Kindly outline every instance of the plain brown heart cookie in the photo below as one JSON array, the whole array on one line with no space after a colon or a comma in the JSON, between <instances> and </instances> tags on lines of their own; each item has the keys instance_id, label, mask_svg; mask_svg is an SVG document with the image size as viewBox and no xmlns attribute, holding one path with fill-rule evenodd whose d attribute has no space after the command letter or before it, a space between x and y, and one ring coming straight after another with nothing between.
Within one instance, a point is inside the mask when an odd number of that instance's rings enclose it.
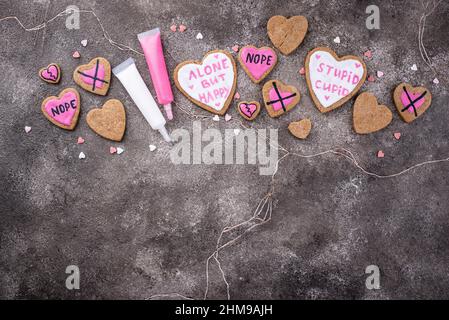
<instances>
[{"instance_id":1,"label":"plain brown heart cookie","mask_svg":"<svg viewBox=\"0 0 449 320\"><path fill-rule=\"evenodd\" d=\"M123 137L125 131L126 125L126 114L125 109L123 105L119 100L115 99L111 99L104 104L102 108L96 108L89 111L86 119L87 123L92 130L101 136L107 139L114 141L121 141Z\"/></svg>"},{"instance_id":2,"label":"plain brown heart cookie","mask_svg":"<svg viewBox=\"0 0 449 320\"><path fill-rule=\"evenodd\" d=\"M288 129L292 135L300 139L306 139L310 133L310 132L312 128L312 123L310 119L302 119L302 120L290 123L288 127Z\"/></svg>"},{"instance_id":3,"label":"plain brown heart cookie","mask_svg":"<svg viewBox=\"0 0 449 320\"><path fill-rule=\"evenodd\" d=\"M412 85L405 83L400 83L394 91L393 96L394 101L399 114L405 122L409 123L413 121L417 118L421 116L430 106L432 101L432 97L431 93L427 88L423 87L413 87Z\"/></svg>"},{"instance_id":4,"label":"plain brown heart cookie","mask_svg":"<svg viewBox=\"0 0 449 320\"><path fill-rule=\"evenodd\" d=\"M359 134L367 134L375 132L380 130L388 126L391 122L393 117L391 110L387 106L383 105L378 105L377 98L372 94L368 92L364 92L358 96L355 102L353 110L353 122L354 130Z\"/></svg>"},{"instance_id":5,"label":"plain brown heart cookie","mask_svg":"<svg viewBox=\"0 0 449 320\"><path fill-rule=\"evenodd\" d=\"M282 54L287 55L291 53L301 44L304 39L308 29L308 23L307 19L303 16L293 16L288 19L283 16L274 16L269 19L267 26L268 35L274 46L281 51Z\"/></svg>"},{"instance_id":6,"label":"plain brown heart cookie","mask_svg":"<svg viewBox=\"0 0 449 320\"><path fill-rule=\"evenodd\" d=\"M299 103L300 99L300 94L297 88L293 86L283 84L280 80L270 80L264 84L262 91L264 100L265 106L270 117L276 118L289 111L295 107Z\"/></svg>"},{"instance_id":7,"label":"plain brown heart cookie","mask_svg":"<svg viewBox=\"0 0 449 320\"><path fill-rule=\"evenodd\" d=\"M98 95L105 96L109 90L111 78L111 66L108 60L101 57L97 57L89 62L88 64L82 65L76 68L73 74L73 78L75 82L81 87L86 90L90 92Z\"/></svg>"}]
</instances>

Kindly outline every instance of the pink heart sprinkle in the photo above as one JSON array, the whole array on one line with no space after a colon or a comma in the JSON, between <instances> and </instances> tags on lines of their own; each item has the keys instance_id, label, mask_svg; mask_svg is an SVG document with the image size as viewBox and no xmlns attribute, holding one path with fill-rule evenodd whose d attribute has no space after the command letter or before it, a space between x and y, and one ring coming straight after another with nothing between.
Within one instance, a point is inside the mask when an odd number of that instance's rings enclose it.
<instances>
[{"instance_id":1,"label":"pink heart sprinkle","mask_svg":"<svg viewBox=\"0 0 449 320\"><path fill-rule=\"evenodd\" d=\"M329 100L330 97L326 95L325 98L327 100Z\"/></svg>"},{"instance_id":2,"label":"pink heart sprinkle","mask_svg":"<svg viewBox=\"0 0 449 320\"><path fill-rule=\"evenodd\" d=\"M234 45L232 48L232 49L234 52L238 52L239 50L239 46L238 45Z\"/></svg>"},{"instance_id":3,"label":"pink heart sprinkle","mask_svg":"<svg viewBox=\"0 0 449 320\"><path fill-rule=\"evenodd\" d=\"M215 106L219 107L220 106L220 102L216 102L215 105Z\"/></svg>"},{"instance_id":4,"label":"pink heart sprinkle","mask_svg":"<svg viewBox=\"0 0 449 320\"><path fill-rule=\"evenodd\" d=\"M80 53L77 51L75 51L72 55L72 57L76 59L80 58Z\"/></svg>"},{"instance_id":5,"label":"pink heart sprinkle","mask_svg":"<svg viewBox=\"0 0 449 320\"><path fill-rule=\"evenodd\" d=\"M81 137L78 137L77 142L77 144L82 144L86 141Z\"/></svg>"},{"instance_id":6,"label":"pink heart sprinkle","mask_svg":"<svg viewBox=\"0 0 449 320\"><path fill-rule=\"evenodd\" d=\"M399 132L395 132L394 135L395 139L398 140L401 138L401 133Z\"/></svg>"},{"instance_id":7,"label":"pink heart sprinkle","mask_svg":"<svg viewBox=\"0 0 449 320\"><path fill-rule=\"evenodd\" d=\"M240 95L237 91L234 96L234 99L238 100L239 98L240 100Z\"/></svg>"},{"instance_id":8,"label":"pink heart sprinkle","mask_svg":"<svg viewBox=\"0 0 449 320\"><path fill-rule=\"evenodd\" d=\"M356 68L362 67L361 66L361 64L357 63L355 63Z\"/></svg>"},{"instance_id":9,"label":"pink heart sprinkle","mask_svg":"<svg viewBox=\"0 0 449 320\"><path fill-rule=\"evenodd\" d=\"M177 28L177 26L175 25L171 25L170 29L172 32L176 32Z\"/></svg>"},{"instance_id":10,"label":"pink heart sprinkle","mask_svg":"<svg viewBox=\"0 0 449 320\"><path fill-rule=\"evenodd\" d=\"M365 52L364 55L365 57L369 59L372 58L372 52L373 51L369 50Z\"/></svg>"},{"instance_id":11,"label":"pink heart sprinkle","mask_svg":"<svg viewBox=\"0 0 449 320\"><path fill-rule=\"evenodd\" d=\"M186 26L181 24L179 27L179 32L181 32L181 33L185 31L187 28Z\"/></svg>"},{"instance_id":12,"label":"pink heart sprinkle","mask_svg":"<svg viewBox=\"0 0 449 320\"><path fill-rule=\"evenodd\" d=\"M191 85L189 87L192 91L194 87L194 85Z\"/></svg>"},{"instance_id":13,"label":"pink heart sprinkle","mask_svg":"<svg viewBox=\"0 0 449 320\"><path fill-rule=\"evenodd\" d=\"M214 58L218 60L219 56L220 55L216 54L215 53Z\"/></svg>"},{"instance_id":14,"label":"pink heart sprinkle","mask_svg":"<svg viewBox=\"0 0 449 320\"><path fill-rule=\"evenodd\" d=\"M316 59L320 59L321 57L321 55L316 55Z\"/></svg>"},{"instance_id":15,"label":"pink heart sprinkle","mask_svg":"<svg viewBox=\"0 0 449 320\"><path fill-rule=\"evenodd\" d=\"M377 157L380 158L384 158L385 155L383 151L381 149L379 152L378 150Z\"/></svg>"},{"instance_id":16,"label":"pink heart sprinkle","mask_svg":"<svg viewBox=\"0 0 449 320\"><path fill-rule=\"evenodd\" d=\"M375 77L372 75L371 74L368 78L369 83L370 82L374 82L375 81Z\"/></svg>"},{"instance_id":17,"label":"pink heart sprinkle","mask_svg":"<svg viewBox=\"0 0 449 320\"><path fill-rule=\"evenodd\" d=\"M117 149L114 147L110 147L110 151L109 149L110 154L114 154L117 153Z\"/></svg>"},{"instance_id":18,"label":"pink heart sprinkle","mask_svg":"<svg viewBox=\"0 0 449 320\"><path fill-rule=\"evenodd\" d=\"M300 75L304 75L305 73L305 69L303 66L299 71Z\"/></svg>"}]
</instances>

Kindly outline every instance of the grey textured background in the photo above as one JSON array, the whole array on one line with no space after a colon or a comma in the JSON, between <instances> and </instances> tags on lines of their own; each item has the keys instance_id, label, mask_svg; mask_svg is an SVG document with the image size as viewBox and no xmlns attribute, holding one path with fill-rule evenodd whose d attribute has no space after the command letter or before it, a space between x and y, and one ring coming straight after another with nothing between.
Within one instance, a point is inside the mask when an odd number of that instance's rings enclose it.
<instances>
[{"instance_id":1,"label":"grey textured background","mask_svg":"<svg viewBox=\"0 0 449 320\"><path fill-rule=\"evenodd\" d=\"M105 99L82 90L82 111L76 131L68 132L51 125L40 112L40 101L68 86L75 86L70 75L76 66L98 56L106 57L114 67L130 56L134 57L147 84L152 88L144 59L130 52L123 52L112 46L103 37L97 21L90 14L81 14L81 30L66 30L64 17L57 19L44 30L26 33L13 21L0 22L0 215L0 298L145 299L155 294L176 292L201 299L205 284L205 260L212 253L221 228L248 219L258 201L268 190L269 177L259 176L257 167L245 165L212 166L200 165L174 166L169 159L170 147L149 127L118 81L114 78L108 98L121 98L127 109L127 132L122 143L112 143L99 137L86 126L85 115L92 105L102 105ZM308 154L339 146L351 149L368 170L384 174L394 173L421 161L443 158L449 156L448 95L445 83L432 84L433 76L421 60L417 43L418 23L422 10L418 1L219 1L98 1L0 0L0 16L16 15L29 27L45 21L72 4L95 11L114 40L141 50L135 34L156 27L161 27L170 70L183 60L198 59L211 49L229 49L235 44L271 45L265 31L269 16L303 14L310 20L309 32L303 44L289 57L282 57L270 77L298 86L302 95L300 106L279 119L270 119L264 110L253 126L257 128L279 128L279 143L292 150ZM398 178L381 180L364 175L344 158L330 155L308 160L290 157L283 162L277 176L273 220L221 253L221 262L230 283L232 299L310 299L449 298L449 202L448 163L422 167ZM307 52L318 45L330 46L339 54L361 54L370 48L375 56L366 62L370 75L381 69L385 77L363 86L392 108L391 90L402 80L425 85L433 92L434 104L420 119L411 124L404 124L394 110L394 120L386 130L366 136L356 136L351 127L351 102L329 114L321 115L310 101L304 78L298 74ZM448 21L449 7L444 0L436 13L428 19L426 45L436 67L443 73L448 71L449 55ZM286 129L289 122L304 117L312 118L314 128L307 142L295 140ZM37 70L51 62L59 62L64 73L60 86L47 85L38 79ZM261 87L253 84L239 67L238 90L244 99L261 98ZM371 32L365 28L365 7L377 3L381 10L381 30ZM365 266L377 264L381 270L381 290L371 292L365 288ZM81 291L70 291L65 288L65 268L72 263L81 268ZM226 289L214 264L211 270L210 298L226 298ZM231 122L203 120L202 127L239 128L238 115L232 107ZM175 108L175 119L167 127L192 129L192 119ZM191 104L175 89L177 103L199 114L210 115ZM168 29L172 23L184 23L189 29L184 33L173 33ZM124 147L126 152L119 156L110 156L108 150L111 145ZM83 57L78 61L71 57L73 50L79 50ZM399 130L404 137L396 142L392 135ZM84 145L76 145L78 135L87 139ZM77 158L81 150L88 156L83 162ZM376 155L380 148L387 156L379 160ZM155 152L149 152L149 143L159 146ZM82 38L90 41L85 49L80 44ZM417 73L409 70L413 62L418 65ZM30 134L24 132L24 125L33 126ZM205 36L201 41L194 39L199 31ZM341 45L332 41L335 36L341 36Z\"/></svg>"}]
</instances>

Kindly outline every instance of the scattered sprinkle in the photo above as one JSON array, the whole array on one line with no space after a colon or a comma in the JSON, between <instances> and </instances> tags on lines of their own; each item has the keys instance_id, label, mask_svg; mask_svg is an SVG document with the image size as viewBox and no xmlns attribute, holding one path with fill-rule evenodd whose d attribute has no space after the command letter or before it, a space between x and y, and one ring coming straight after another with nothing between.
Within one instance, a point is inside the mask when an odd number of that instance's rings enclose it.
<instances>
[{"instance_id":1,"label":"scattered sprinkle","mask_svg":"<svg viewBox=\"0 0 449 320\"><path fill-rule=\"evenodd\" d=\"M109 154L113 154L117 153L117 149L116 148L111 146L109 152L111 153Z\"/></svg>"},{"instance_id":2,"label":"scattered sprinkle","mask_svg":"<svg viewBox=\"0 0 449 320\"><path fill-rule=\"evenodd\" d=\"M175 25L171 25L170 29L172 32L176 32L177 28L177 26Z\"/></svg>"},{"instance_id":3,"label":"scattered sprinkle","mask_svg":"<svg viewBox=\"0 0 449 320\"><path fill-rule=\"evenodd\" d=\"M84 138L80 137L78 137L77 142L77 144L83 144L85 142Z\"/></svg>"},{"instance_id":4,"label":"scattered sprinkle","mask_svg":"<svg viewBox=\"0 0 449 320\"><path fill-rule=\"evenodd\" d=\"M81 56L79 52L78 51L74 51L76 52L73 52L72 57L76 59L79 59Z\"/></svg>"},{"instance_id":5,"label":"scattered sprinkle","mask_svg":"<svg viewBox=\"0 0 449 320\"><path fill-rule=\"evenodd\" d=\"M199 32L196 36L197 41L198 40L202 40L203 39L203 35L200 33Z\"/></svg>"},{"instance_id":6,"label":"scattered sprinkle","mask_svg":"<svg viewBox=\"0 0 449 320\"><path fill-rule=\"evenodd\" d=\"M26 133L28 133L33 129L29 126L25 126L25 128L24 128Z\"/></svg>"},{"instance_id":7,"label":"scattered sprinkle","mask_svg":"<svg viewBox=\"0 0 449 320\"><path fill-rule=\"evenodd\" d=\"M232 48L233 51L237 53L239 50L239 46L238 45L234 45Z\"/></svg>"},{"instance_id":8,"label":"scattered sprinkle","mask_svg":"<svg viewBox=\"0 0 449 320\"><path fill-rule=\"evenodd\" d=\"M379 150L377 154L377 157L380 158L384 158L385 155L383 151L381 150Z\"/></svg>"},{"instance_id":9,"label":"scattered sprinkle","mask_svg":"<svg viewBox=\"0 0 449 320\"><path fill-rule=\"evenodd\" d=\"M231 120L232 118L232 116L228 114L226 114L225 117L225 121L227 122Z\"/></svg>"},{"instance_id":10,"label":"scattered sprinkle","mask_svg":"<svg viewBox=\"0 0 449 320\"><path fill-rule=\"evenodd\" d=\"M369 50L365 52L364 55L367 59L373 58L372 57L372 52L373 51Z\"/></svg>"},{"instance_id":11,"label":"scattered sprinkle","mask_svg":"<svg viewBox=\"0 0 449 320\"><path fill-rule=\"evenodd\" d=\"M154 145L149 145L149 147L151 152L155 151L157 147Z\"/></svg>"},{"instance_id":12,"label":"scattered sprinkle","mask_svg":"<svg viewBox=\"0 0 449 320\"><path fill-rule=\"evenodd\" d=\"M370 82L374 82L375 81L375 77L373 75L369 75L368 77L368 81Z\"/></svg>"},{"instance_id":13,"label":"scattered sprinkle","mask_svg":"<svg viewBox=\"0 0 449 320\"><path fill-rule=\"evenodd\" d=\"M86 155L82 152L80 152L79 157L79 159L85 159L86 157Z\"/></svg>"},{"instance_id":14,"label":"scattered sprinkle","mask_svg":"<svg viewBox=\"0 0 449 320\"><path fill-rule=\"evenodd\" d=\"M186 26L181 24L179 27L179 32L181 32L181 33L185 31L187 28Z\"/></svg>"},{"instance_id":15,"label":"scattered sprinkle","mask_svg":"<svg viewBox=\"0 0 449 320\"><path fill-rule=\"evenodd\" d=\"M237 91L234 96L234 99L238 100L239 98L240 100L240 95Z\"/></svg>"},{"instance_id":16,"label":"scattered sprinkle","mask_svg":"<svg viewBox=\"0 0 449 320\"><path fill-rule=\"evenodd\" d=\"M299 71L300 75L304 75L305 73L305 69L303 66Z\"/></svg>"},{"instance_id":17,"label":"scattered sprinkle","mask_svg":"<svg viewBox=\"0 0 449 320\"><path fill-rule=\"evenodd\" d=\"M117 147L117 153L118 155L122 154L125 150L123 148Z\"/></svg>"},{"instance_id":18,"label":"scattered sprinkle","mask_svg":"<svg viewBox=\"0 0 449 320\"><path fill-rule=\"evenodd\" d=\"M220 119L218 115L215 115L212 119L213 121L218 122L220 121Z\"/></svg>"},{"instance_id":19,"label":"scattered sprinkle","mask_svg":"<svg viewBox=\"0 0 449 320\"><path fill-rule=\"evenodd\" d=\"M86 47L88 43L88 40L87 39L83 39L81 42L81 45L84 47Z\"/></svg>"},{"instance_id":20,"label":"scattered sprinkle","mask_svg":"<svg viewBox=\"0 0 449 320\"><path fill-rule=\"evenodd\" d=\"M377 77L380 78L384 76L384 72L380 71L377 71Z\"/></svg>"},{"instance_id":21,"label":"scattered sprinkle","mask_svg":"<svg viewBox=\"0 0 449 320\"><path fill-rule=\"evenodd\" d=\"M240 131L240 129L234 129L234 133L236 136L239 135Z\"/></svg>"},{"instance_id":22,"label":"scattered sprinkle","mask_svg":"<svg viewBox=\"0 0 449 320\"><path fill-rule=\"evenodd\" d=\"M413 64L411 68L411 70L416 71L418 70L417 65L415 64Z\"/></svg>"},{"instance_id":23,"label":"scattered sprinkle","mask_svg":"<svg viewBox=\"0 0 449 320\"><path fill-rule=\"evenodd\" d=\"M436 77L433 81L434 84L439 84L439 81Z\"/></svg>"},{"instance_id":24,"label":"scattered sprinkle","mask_svg":"<svg viewBox=\"0 0 449 320\"><path fill-rule=\"evenodd\" d=\"M335 42L333 43L340 44L341 41L339 36L336 37L336 39L335 37L333 41Z\"/></svg>"},{"instance_id":25,"label":"scattered sprinkle","mask_svg":"<svg viewBox=\"0 0 449 320\"><path fill-rule=\"evenodd\" d=\"M401 137L401 133L399 132L395 132L394 134L394 138L397 140L399 140Z\"/></svg>"}]
</instances>

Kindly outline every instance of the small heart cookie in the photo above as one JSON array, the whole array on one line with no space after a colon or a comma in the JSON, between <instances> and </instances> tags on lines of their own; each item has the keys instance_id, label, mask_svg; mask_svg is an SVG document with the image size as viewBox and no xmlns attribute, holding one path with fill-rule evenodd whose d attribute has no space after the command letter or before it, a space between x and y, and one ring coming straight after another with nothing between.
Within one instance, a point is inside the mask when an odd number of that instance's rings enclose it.
<instances>
[{"instance_id":1,"label":"small heart cookie","mask_svg":"<svg viewBox=\"0 0 449 320\"><path fill-rule=\"evenodd\" d=\"M383 105L378 105L377 98L372 94L368 92L364 92L358 96L355 102L353 110L353 126L356 133L361 134L366 134L375 132L380 130L386 127L391 123L393 116L391 110L387 106Z\"/></svg>"},{"instance_id":2,"label":"small heart cookie","mask_svg":"<svg viewBox=\"0 0 449 320\"><path fill-rule=\"evenodd\" d=\"M60 82L61 76L61 70L58 64L54 63L51 63L46 67L39 70L39 77L44 81L51 84L57 84Z\"/></svg>"},{"instance_id":3,"label":"small heart cookie","mask_svg":"<svg viewBox=\"0 0 449 320\"><path fill-rule=\"evenodd\" d=\"M115 99L111 99L104 104L102 108L96 108L89 111L86 119L87 123L92 130L104 138L114 141L121 141L125 132L126 126L126 114L125 109L123 105L119 100Z\"/></svg>"},{"instance_id":4,"label":"small heart cookie","mask_svg":"<svg viewBox=\"0 0 449 320\"><path fill-rule=\"evenodd\" d=\"M291 53L301 44L304 39L307 32L308 27L308 23L307 19L303 16L294 16L288 19L282 16L274 16L269 19L267 26L268 31L268 35L274 46L281 51L282 54L287 55Z\"/></svg>"},{"instance_id":5,"label":"small heart cookie","mask_svg":"<svg viewBox=\"0 0 449 320\"><path fill-rule=\"evenodd\" d=\"M432 97L431 92L427 88L423 87L413 87L412 85L405 83L401 83L395 88L393 95L394 101L399 114L405 122L409 123L413 121L417 118L421 116L430 106L432 101Z\"/></svg>"},{"instance_id":6,"label":"small heart cookie","mask_svg":"<svg viewBox=\"0 0 449 320\"><path fill-rule=\"evenodd\" d=\"M272 71L275 66L277 62L277 57L276 53L272 48L266 47L259 48L252 46L245 46L240 49L238 56L238 59L242 67L248 75L252 81L256 84L260 82Z\"/></svg>"},{"instance_id":7,"label":"small heart cookie","mask_svg":"<svg viewBox=\"0 0 449 320\"><path fill-rule=\"evenodd\" d=\"M73 74L73 78L75 82L81 87L86 90L90 92L98 95L105 96L109 90L111 78L111 66L108 60L101 57L97 57L89 62L88 64L82 65L76 68Z\"/></svg>"},{"instance_id":8,"label":"small heart cookie","mask_svg":"<svg viewBox=\"0 0 449 320\"><path fill-rule=\"evenodd\" d=\"M241 116L247 120L250 121L254 120L259 114L260 112L260 103L256 101L252 101L248 102L246 101L242 101L237 104L237 109Z\"/></svg>"},{"instance_id":9,"label":"small heart cookie","mask_svg":"<svg viewBox=\"0 0 449 320\"><path fill-rule=\"evenodd\" d=\"M81 106L80 96L77 90L72 88L67 88L61 92L58 96L52 96L47 98L43 101L41 106L41 110L46 118L51 122L57 126L64 129L69 130L73 130L77 124Z\"/></svg>"},{"instance_id":10,"label":"small heart cookie","mask_svg":"<svg viewBox=\"0 0 449 320\"><path fill-rule=\"evenodd\" d=\"M175 68L174 75L175 84L180 91L190 100L197 105L206 110L215 114L221 115L225 114L233 98L236 86L237 75L235 62L233 57L228 51L220 50L208 51L201 61L186 61L181 63Z\"/></svg>"},{"instance_id":11,"label":"small heart cookie","mask_svg":"<svg viewBox=\"0 0 449 320\"><path fill-rule=\"evenodd\" d=\"M277 80L270 80L264 84L262 91L263 95L264 102L268 113L271 117L275 118L280 116L286 112L292 109L299 103L300 99L300 94L298 90L294 86L284 85L281 81Z\"/></svg>"},{"instance_id":12,"label":"small heart cookie","mask_svg":"<svg viewBox=\"0 0 449 320\"><path fill-rule=\"evenodd\" d=\"M288 127L288 129L293 136L300 139L306 139L310 133L310 132L312 128L312 123L310 119L302 119L302 120L295 122L290 123Z\"/></svg>"}]
</instances>

